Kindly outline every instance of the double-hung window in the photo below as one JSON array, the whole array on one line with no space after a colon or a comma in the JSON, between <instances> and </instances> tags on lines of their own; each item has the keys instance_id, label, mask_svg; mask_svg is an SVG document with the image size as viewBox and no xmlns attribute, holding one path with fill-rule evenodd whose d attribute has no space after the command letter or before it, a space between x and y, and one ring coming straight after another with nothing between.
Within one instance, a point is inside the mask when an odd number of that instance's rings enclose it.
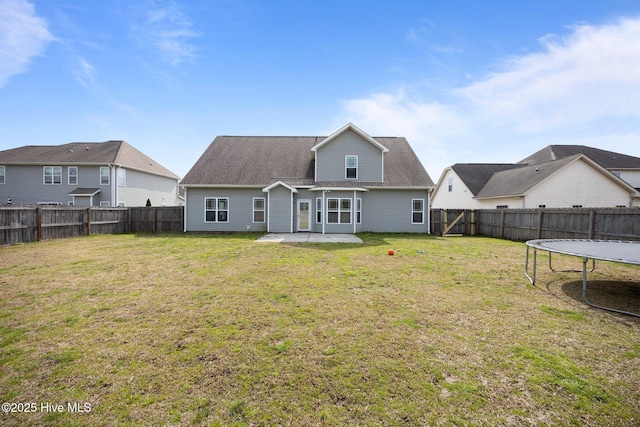
<instances>
[{"instance_id":1,"label":"double-hung window","mask_svg":"<svg viewBox=\"0 0 640 427\"><path fill-rule=\"evenodd\" d=\"M347 198L328 198L327 201L327 222L334 224L351 224L351 199Z\"/></svg>"},{"instance_id":2,"label":"double-hung window","mask_svg":"<svg viewBox=\"0 0 640 427\"><path fill-rule=\"evenodd\" d=\"M424 224L424 199L412 199L412 224Z\"/></svg>"},{"instance_id":3,"label":"double-hung window","mask_svg":"<svg viewBox=\"0 0 640 427\"><path fill-rule=\"evenodd\" d=\"M44 166L43 171L43 181L45 185L58 185L62 184L62 166Z\"/></svg>"},{"instance_id":4,"label":"double-hung window","mask_svg":"<svg viewBox=\"0 0 640 427\"><path fill-rule=\"evenodd\" d=\"M265 198L253 198L253 223L265 223Z\"/></svg>"},{"instance_id":5,"label":"double-hung window","mask_svg":"<svg viewBox=\"0 0 640 427\"><path fill-rule=\"evenodd\" d=\"M118 168L116 172L117 180L117 185L120 187L125 187L126 185L126 169L120 168Z\"/></svg>"},{"instance_id":6,"label":"double-hung window","mask_svg":"<svg viewBox=\"0 0 640 427\"><path fill-rule=\"evenodd\" d=\"M6 182L6 171L5 166L0 166L0 184L5 184Z\"/></svg>"},{"instance_id":7,"label":"double-hung window","mask_svg":"<svg viewBox=\"0 0 640 427\"><path fill-rule=\"evenodd\" d=\"M76 166L69 166L68 169L68 185L77 185L78 183L78 167Z\"/></svg>"},{"instance_id":8,"label":"double-hung window","mask_svg":"<svg viewBox=\"0 0 640 427\"><path fill-rule=\"evenodd\" d=\"M109 185L110 183L110 168L108 167L100 167L100 185Z\"/></svg>"},{"instance_id":9,"label":"double-hung window","mask_svg":"<svg viewBox=\"0 0 640 427\"><path fill-rule=\"evenodd\" d=\"M345 179L358 179L358 155L346 155L345 158Z\"/></svg>"},{"instance_id":10,"label":"double-hung window","mask_svg":"<svg viewBox=\"0 0 640 427\"><path fill-rule=\"evenodd\" d=\"M356 201L356 222L357 224L361 224L361 212L362 200L361 198L357 198Z\"/></svg>"},{"instance_id":11,"label":"double-hung window","mask_svg":"<svg viewBox=\"0 0 640 427\"><path fill-rule=\"evenodd\" d=\"M229 206L229 198L205 198L205 222L228 222Z\"/></svg>"}]
</instances>

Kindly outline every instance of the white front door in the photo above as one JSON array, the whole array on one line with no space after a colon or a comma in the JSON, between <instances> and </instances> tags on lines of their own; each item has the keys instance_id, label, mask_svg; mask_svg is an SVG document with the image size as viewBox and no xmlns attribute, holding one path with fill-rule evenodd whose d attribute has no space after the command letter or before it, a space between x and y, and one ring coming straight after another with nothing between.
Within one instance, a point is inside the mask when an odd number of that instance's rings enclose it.
<instances>
[{"instance_id":1,"label":"white front door","mask_svg":"<svg viewBox=\"0 0 640 427\"><path fill-rule=\"evenodd\" d=\"M298 231L310 231L311 219L311 200L298 200Z\"/></svg>"}]
</instances>

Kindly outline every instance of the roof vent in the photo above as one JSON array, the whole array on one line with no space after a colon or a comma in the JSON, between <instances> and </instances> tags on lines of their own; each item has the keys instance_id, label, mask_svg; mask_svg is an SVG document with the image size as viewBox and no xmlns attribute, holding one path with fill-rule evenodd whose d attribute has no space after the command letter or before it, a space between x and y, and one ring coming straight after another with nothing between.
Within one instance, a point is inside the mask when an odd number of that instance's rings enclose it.
<instances>
[{"instance_id":1,"label":"roof vent","mask_svg":"<svg viewBox=\"0 0 640 427\"><path fill-rule=\"evenodd\" d=\"M73 152L73 149L69 149L68 152L71 153Z\"/></svg>"},{"instance_id":2,"label":"roof vent","mask_svg":"<svg viewBox=\"0 0 640 427\"><path fill-rule=\"evenodd\" d=\"M87 152L89 149L88 145L86 148Z\"/></svg>"}]
</instances>

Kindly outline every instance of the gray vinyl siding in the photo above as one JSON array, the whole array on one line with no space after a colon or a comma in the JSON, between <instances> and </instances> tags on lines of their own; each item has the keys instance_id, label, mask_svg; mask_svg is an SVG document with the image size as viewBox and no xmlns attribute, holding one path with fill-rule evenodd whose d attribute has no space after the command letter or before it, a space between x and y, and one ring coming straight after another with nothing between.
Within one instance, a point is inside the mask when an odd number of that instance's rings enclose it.
<instances>
[{"instance_id":1,"label":"gray vinyl siding","mask_svg":"<svg viewBox=\"0 0 640 427\"><path fill-rule=\"evenodd\" d=\"M366 232L396 232L419 233L427 233L428 228L427 215L428 204L427 200L428 194L426 190L372 190L362 194L362 218L361 231ZM424 211L423 224L412 224L412 199L424 199Z\"/></svg>"},{"instance_id":2,"label":"gray vinyl siding","mask_svg":"<svg viewBox=\"0 0 640 427\"><path fill-rule=\"evenodd\" d=\"M267 201L268 210L269 230L271 232L281 232L290 233L292 230L292 216L291 191L286 188L281 186L277 186L270 191Z\"/></svg>"},{"instance_id":3,"label":"gray vinyl siding","mask_svg":"<svg viewBox=\"0 0 640 427\"><path fill-rule=\"evenodd\" d=\"M43 166L19 165L6 165L6 183L0 186L0 203L6 203L7 198L11 198L13 204L33 204L45 202L51 202L66 205L74 199L68 194L76 188L100 188L100 192L93 198L94 206L99 206L100 201L111 201L111 185L100 185L99 166L78 166L78 183L73 185L68 185L68 165L50 164L49 166L62 166L62 184L44 184L43 175Z\"/></svg>"},{"instance_id":4,"label":"gray vinyl siding","mask_svg":"<svg viewBox=\"0 0 640 427\"><path fill-rule=\"evenodd\" d=\"M316 181L341 181L345 180L345 155L358 155L358 174L357 179L350 179L347 181L362 182L382 182L383 178L382 173L382 168L383 156L382 151L353 131L348 130L317 150L316 168Z\"/></svg>"},{"instance_id":5,"label":"gray vinyl siding","mask_svg":"<svg viewBox=\"0 0 640 427\"><path fill-rule=\"evenodd\" d=\"M148 198L153 206L173 206L178 204L177 199L177 189L178 183L177 179L159 176L141 172L134 170L123 168L126 169L126 186L117 186L117 203L124 203L125 206L145 206Z\"/></svg>"},{"instance_id":6,"label":"gray vinyl siding","mask_svg":"<svg viewBox=\"0 0 640 427\"><path fill-rule=\"evenodd\" d=\"M266 199L266 193L262 192L260 188L252 189L210 188L188 188L186 200L186 227L187 231L247 231L248 226L250 231L266 231L266 223L253 223L253 197L262 197ZM224 223L210 222L205 222L205 198L209 197L224 197L229 199L229 212L228 216L229 222Z\"/></svg>"}]
</instances>

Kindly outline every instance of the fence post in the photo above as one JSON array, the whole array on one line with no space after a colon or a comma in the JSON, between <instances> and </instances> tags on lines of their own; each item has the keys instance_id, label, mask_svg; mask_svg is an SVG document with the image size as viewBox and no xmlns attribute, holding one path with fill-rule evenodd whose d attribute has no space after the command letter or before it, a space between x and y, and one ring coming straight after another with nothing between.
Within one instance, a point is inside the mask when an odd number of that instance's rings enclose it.
<instances>
[{"instance_id":1,"label":"fence post","mask_svg":"<svg viewBox=\"0 0 640 427\"><path fill-rule=\"evenodd\" d=\"M595 210L591 208L590 213L589 224L589 228L588 239L593 239L594 237L595 216Z\"/></svg>"},{"instance_id":2,"label":"fence post","mask_svg":"<svg viewBox=\"0 0 640 427\"><path fill-rule=\"evenodd\" d=\"M157 207L153 207L153 233L157 233L157 209L158 209Z\"/></svg>"},{"instance_id":3,"label":"fence post","mask_svg":"<svg viewBox=\"0 0 640 427\"><path fill-rule=\"evenodd\" d=\"M86 234L88 237L91 233L91 207L88 207L86 210L87 219L86 220Z\"/></svg>"},{"instance_id":4,"label":"fence post","mask_svg":"<svg viewBox=\"0 0 640 427\"><path fill-rule=\"evenodd\" d=\"M39 205L36 209L36 241L40 241L42 238L42 209Z\"/></svg>"},{"instance_id":5,"label":"fence post","mask_svg":"<svg viewBox=\"0 0 640 427\"><path fill-rule=\"evenodd\" d=\"M543 210L541 209L539 209L538 219L538 223L536 239L540 239L541 237L541 233L543 218Z\"/></svg>"},{"instance_id":6,"label":"fence post","mask_svg":"<svg viewBox=\"0 0 640 427\"><path fill-rule=\"evenodd\" d=\"M503 209L501 210L501 214L500 233L500 238L504 238L504 234L505 218L505 209Z\"/></svg>"},{"instance_id":7,"label":"fence post","mask_svg":"<svg viewBox=\"0 0 640 427\"><path fill-rule=\"evenodd\" d=\"M476 228L475 213L475 209L471 209L470 218L471 216L470 220L471 224L470 223L471 229L471 234L472 236L476 235Z\"/></svg>"}]
</instances>

